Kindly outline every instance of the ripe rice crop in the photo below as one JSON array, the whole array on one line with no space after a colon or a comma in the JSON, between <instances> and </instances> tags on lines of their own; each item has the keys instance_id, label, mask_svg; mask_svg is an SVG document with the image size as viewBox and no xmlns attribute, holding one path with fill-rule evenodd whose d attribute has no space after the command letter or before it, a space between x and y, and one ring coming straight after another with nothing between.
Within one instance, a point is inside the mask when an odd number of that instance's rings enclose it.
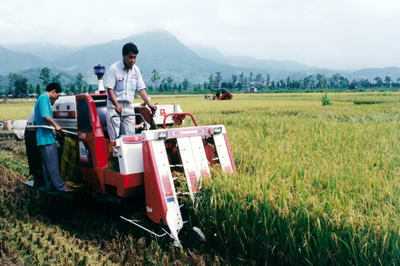
<instances>
[{"instance_id":1,"label":"ripe rice crop","mask_svg":"<svg viewBox=\"0 0 400 266\"><path fill-rule=\"evenodd\" d=\"M5 120L10 120L13 122L16 120L23 119L27 119L34 106L36 99L13 99L8 101L10 102L6 104L0 102L0 123L2 123L4 119Z\"/></svg>"},{"instance_id":2,"label":"ripe rice crop","mask_svg":"<svg viewBox=\"0 0 400 266\"><path fill-rule=\"evenodd\" d=\"M225 125L236 165L236 173L228 175L212 170L212 176L204 181L203 188L197 207L192 209L194 223L200 225L208 240L206 249L199 249L215 259L199 260L206 264L220 263L237 265L258 264L285 265L393 265L400 264L400 184L399 93L340 93L328 95L333 105L321 106L321 94L234 94L233 101L205 101L201 95L167 96L152 96L152 101L161 104L179 103L183 110L192 113L199 125ZM151 260L169 263L165 250ZM372 105L355 105L354 101L369 100L383 102ZM187 257L199 255L187 248L183 264L191 264ZM105 227L99 222L90 221L87 226L92 230ZM106 234L108 240L115 238L116 244L121 238L115 232ZM188 118L185 123L188 127L194 125ZM29 115L33 105L24 115ZM37 234L34 246L38 246ZM86 254L91 261L96 259ZM107 218L98 218L100 222ZM87 229L82 225L82 231ZM31 243L24 238L25 243Z\"/></svg>"},{"instance_id":3,"label":"ripe rice crop","mask_svg":"<svg viewBox=\"0 0 400 266\"><path fill-rule=\"evenodd\" d=\"M214 217L203 221L203 225L211 234L217 230L218 249L241 261L271 262L275 264L302 264L317 265L334 264L339 265L348 264L357 265L396 264L400 262L399 239L400 228L399 181L400 176L399 103L390 103L371 106L357 106L350 102L333 100L333 106L323 106L311 95L273 95L271 101L268 95L249 95L235 98L229 102L215 102L192 113L201 113L202 124L226 124L238 172L229 176L216 174L205 185L197 217ZM331 99L344 98L344 95L334 95Z\"/></svg>"}]
</instances>

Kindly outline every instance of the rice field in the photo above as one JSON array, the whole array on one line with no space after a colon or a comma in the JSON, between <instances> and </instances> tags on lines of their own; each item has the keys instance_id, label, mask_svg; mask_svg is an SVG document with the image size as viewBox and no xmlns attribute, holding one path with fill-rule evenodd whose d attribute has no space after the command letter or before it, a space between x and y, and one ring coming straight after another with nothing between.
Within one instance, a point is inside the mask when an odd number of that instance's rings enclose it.
<instances>
[{"instance_id":1,"label":"rice field","mask_svg":"<svg viewBox=\"0 0 400 266\"><path fill-rule=\"evenodd\" d=\"M199 125L222 124L226 127L237 170L234 174L228 176L215 170L209 179L204 181L202 193L193 212L192 218L201 226L209 242L206 249L196 248L213 259L196 261L202 264L252 265L400 265L400 138L399 133L400 111L399 107L400 93L388 93L349 93L327 94L333 105L323 107L321 103L322 94L234 94L233 101L205 101L201 95L175 96L152 96L152 101L160 104L179 103L183 110L193 113ZM33 107L31 103L0 105L0 120L26 118ZM188 248L184 253L199 257L203 256ZM354 104L355 101L373 101L377 104ZM180 260L184 264L191 264L186 260ZM193 125L189 120L186 125Z\"/></svg>"}]
</instances>

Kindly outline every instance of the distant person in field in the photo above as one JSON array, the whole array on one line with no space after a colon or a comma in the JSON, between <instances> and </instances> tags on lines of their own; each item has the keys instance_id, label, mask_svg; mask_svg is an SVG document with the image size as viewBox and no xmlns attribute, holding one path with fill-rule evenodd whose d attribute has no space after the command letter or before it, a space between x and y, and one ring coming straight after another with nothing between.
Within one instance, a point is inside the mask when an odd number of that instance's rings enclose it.
<instances>
[{"instance_id":1,"label":"distant person in field","mask_svg":"<svg viewBox=\"0 0 400 266\"><path fill-rule=\"evenodd\" d=\"M58 150L54 132L52 129L40 128L36 128L36 135L37 145L39 148L42 161L43 172L46 188L49 190L55 190L65 192L71 192L73 190L65 185L61 178L59 165ZM62 128L53 120L52 110L51 105L52 101L56 101L61 91L61 87L56 83L50 83L46 88L46 90L38 99L35 105L34 112L35 121L36 125L53 126L57 134L62 132Z\"/></svg>"},{"instance_id":2,"label":"distant person in field","mask_svg":"<svg viewBox=\"0 0 400 266\"><path fill-rule=\"evenodd\" d=\"M156 106L150 102L150 100L146 93L145 86L139 67L135 65L137 56L139 52L137 46L131 42L124 45L122 51L122 60L119 61L111 65L108 71L105 86L107 89L108 100L107 101L107 125L110 141L114 141L116 139L115 132L118 136L120 129L120 118L113 118L114 123L115 133L110 120L112 116L123 114L133 114L134 112L133 104L135 91L138 91L139 94L148 107L155 110ZM123 118L123 126L126 134L130 135L135 133L135 116L131 116ZM115 152L112 153L116 156Z\"/></svg>"}]
</instances>

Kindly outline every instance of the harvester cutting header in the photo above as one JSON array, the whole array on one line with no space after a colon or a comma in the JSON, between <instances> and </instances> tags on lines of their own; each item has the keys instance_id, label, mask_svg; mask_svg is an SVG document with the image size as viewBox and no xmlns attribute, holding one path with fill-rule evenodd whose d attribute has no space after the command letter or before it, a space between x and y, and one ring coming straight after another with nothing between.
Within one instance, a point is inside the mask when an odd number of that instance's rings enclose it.
<instances>
[{"instance_id":1,"label":"harvester cutting header","mask_svg":"<svg viewBox=\"0 0 400 266\"><path fill-rule=\"evenodd\" d=\"M108 118L107 111L110 107L110 94L89 94L60 97L52 107L53 120L66 131L66 135L75 141L73 149L77 150L77 159L85 190L95 196L105 199L133 199L132 214L140 206L140 216L125 215L121 218L157 236L170 235L176 246L180 245L178 234L183 227L191 224L183 213L184 205L178 193L184 193L194 200L201 187L201 180L209 175L211 166L220 166L227 174L236 170L225 128L223 125L214 125L198 126L192 114L183 112L179 105L160 105L142 104L131 104L132 112L118 113ZM182 127L187 117L192 118L194 127ZM187 191L177 191L176 185L183 182L187 185ZM129 132L123 124L127 122L135 124L133 132ZM99 92L103 90L102 81L99 77ZM30 125L27 129L34 130L39 126ZM47 187L36 187L45 192ZM34 186L32 181L24 184ZM74 161L73 157L67 161ZM64 179L71 179L69 175ZM199 228L189 228L195 230Z\"/></svg>"}]
</instances>

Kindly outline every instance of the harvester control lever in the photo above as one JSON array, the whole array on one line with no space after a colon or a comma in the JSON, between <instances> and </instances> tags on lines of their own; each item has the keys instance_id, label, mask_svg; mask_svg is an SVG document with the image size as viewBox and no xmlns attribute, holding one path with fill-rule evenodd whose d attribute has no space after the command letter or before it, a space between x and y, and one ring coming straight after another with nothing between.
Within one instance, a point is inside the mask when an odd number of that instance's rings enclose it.
<instances>
[{"instance_id":1,"label":"harvester control lever","mask_svg":"<svg viewBox=\"0 0 400 266\"><path fill-rule=\"evenodd\" d=\"M122 123L123 118L129 116L137 116L141 117L142 121L145 122L145 121L144 117L140 114L121 114L117 115L113 115L110 119L113 129L115 135L117 135L116 132L114 123L114 118L120 118L120 129L121 129ZM145 130L148 130L147 124L145 123L144 122ZM120 130L119 134L117 138L121 137L121 130Z\"/></svg>"},{"instance_id":2,"label":"harvester control lever","mask_svg":"<svg viewBox=\"0 0 400 266\"><path fill-rule=\"evenodd\" d=\"M154 108L149 108L151 109L152 117L154 117L156 113L156 110L158 109ZM155 103L156 106L158 103Z\"/></svg>"},{"instance_id":3,"label":"harvester control lever","mask_svg":"<svg viewBox=\"0 0 400 266\"><path fill-rule=\"evenodd\" d=\"M192 114L187 112L183 112L181 113L170 113L168 114L164 117L163 128L166 129L166 121L167 117L172 116L178 116L183 117L183 120L187 114L188 115L192 118L192 120L196 127L198 126Z\"/></svg>"}]
</instances>

